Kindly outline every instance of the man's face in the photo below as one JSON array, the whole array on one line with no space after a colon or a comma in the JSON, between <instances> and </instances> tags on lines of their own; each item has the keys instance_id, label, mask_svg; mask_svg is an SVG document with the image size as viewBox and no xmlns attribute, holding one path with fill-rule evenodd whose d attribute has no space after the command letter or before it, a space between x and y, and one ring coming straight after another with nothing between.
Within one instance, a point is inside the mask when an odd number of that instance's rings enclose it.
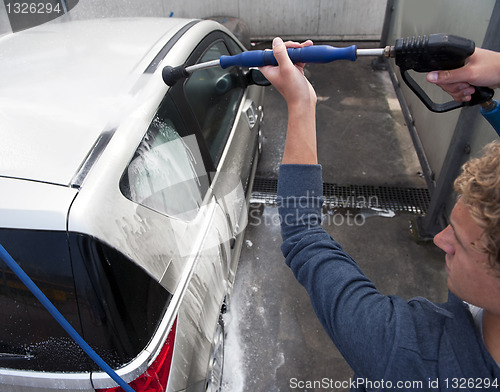
<instances>
[{"instance_id":1,"label":"man's face","mask_svg":"<svg viewBox=\"0 0 500 392\"><path fill-rule=\"evenodd\" d=\"M477 225L469 211L469 207L459 200L453 209L450 219L450 224L441 232L434 237L434 243L446 253L446 269L448 273L447 285L450 291L463 300L474 305L484 308L496 313L500 313L500 305L498 299L500 295L500 280L491 269L488 264L488 255L480 251L481 245L481 236L484 230Z\"/></svg>"}]
</instances>

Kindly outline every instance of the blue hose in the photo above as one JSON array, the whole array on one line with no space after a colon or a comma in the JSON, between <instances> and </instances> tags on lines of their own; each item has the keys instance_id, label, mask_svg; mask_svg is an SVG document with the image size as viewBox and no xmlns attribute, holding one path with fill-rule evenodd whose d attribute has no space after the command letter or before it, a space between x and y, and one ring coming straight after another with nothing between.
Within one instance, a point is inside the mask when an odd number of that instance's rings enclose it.
<instances>
[{"instance_id":1,"label":"blue hose","mask_svg":"<svg viewBox=\"0 0 500 392\"><path fill-rule=\"evenodd\" d=\"M0 243L0 257L42 304L71 337L85 352L99 367L103 370L122 388L127 392L135 392L87 343L70 324L23 270L10 255Z\"/></svg>"},{"instance_id":2,"label":"blue hose","mask_svg":"<svg viewBox=\"0 0 500 392\"><path fill-rule=\"evenodd\" d=\"M494 100L493 101L492 105L488 106L488 108L485 108L481 107L480 110L481 113L489 123L490 123L500 137L500 106L498 102L499 101Z\"/></svg>"}]
</instances>

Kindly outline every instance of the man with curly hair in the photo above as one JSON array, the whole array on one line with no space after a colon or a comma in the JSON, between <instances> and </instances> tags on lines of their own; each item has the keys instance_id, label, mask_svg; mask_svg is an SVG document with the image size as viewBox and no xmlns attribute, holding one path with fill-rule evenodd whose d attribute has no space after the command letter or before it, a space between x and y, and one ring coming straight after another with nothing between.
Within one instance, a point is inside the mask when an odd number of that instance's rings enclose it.
<instances>
[{"instance_id":1,"label":"man with curly hair","mask_svg":"<svg viewBox=\"0 0 500 392\"><path fill-rule=\"evenodd\" d=\"M477 327L483 337L486 347L498 364L500 360L500 298L499 294L500 276L500 143L494 141L485 147L483 156L465 163L462 174L455 180L455 189L460 196L450 216L450 224L434 238L434 243L446 252L446 269L448 273L448 288L456 295L471 305Z\"/></svg>"},{"instance_id":2,"label":"man with curly hair","mask_svg":"<svg viewBox=\"0 0 500 392\"><path fill-rule=\"evenodd\" d=\"M263 67L262 72L286 100L288 111L288 128L278 185L278 205L281 218L282 250L286 262L300 283L306 288L316 313L327 332L355 373L350 387L354 391L390 390L421 391L494 390L500 389L500 220L500 145L488 146L485 157L469 162L456 183L459 198L451 214L450 225L435 238L435 243L446 252L446 268L448 272L449 300L444 304L435 304L423 298L415 298L409 301L380 293L355 262L321 226L322 184L321 168L317 158L315 108L317 99L315 91L304 75L303 64L292 64L285 48L313 45L310 40L300 44L276 38L273 42L273 51L279 65L275 67ZM462 97L471 91L466 88L458 94Z\"/></svg>"}]
</instances>

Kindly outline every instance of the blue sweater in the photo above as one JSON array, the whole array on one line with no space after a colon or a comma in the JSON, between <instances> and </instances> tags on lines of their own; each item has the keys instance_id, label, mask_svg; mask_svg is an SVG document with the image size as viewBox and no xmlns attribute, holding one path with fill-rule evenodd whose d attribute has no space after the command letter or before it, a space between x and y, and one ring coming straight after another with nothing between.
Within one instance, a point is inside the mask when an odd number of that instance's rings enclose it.
<instances>
[{"instance_id":1,"label":"blue sweater","mask_svg":"<svg viewBox=\"0 0 500 392\"><path fill-rule=\"evenodd\" d=\"M321 226L322 184L321 165L282 165L280 169L277 198L281 220L283 244L281 248L287 264L308 293L315 311L326 331L355 373L350 382L351 391L391 390L396 391L479 391L500 389L500 369L488 352L476 329L467 305L450 292L447 304L435 304L423 298L416 298L406 301L398 297L382 295L364 274L356 263Z\"/></svg>"}]
</instances>

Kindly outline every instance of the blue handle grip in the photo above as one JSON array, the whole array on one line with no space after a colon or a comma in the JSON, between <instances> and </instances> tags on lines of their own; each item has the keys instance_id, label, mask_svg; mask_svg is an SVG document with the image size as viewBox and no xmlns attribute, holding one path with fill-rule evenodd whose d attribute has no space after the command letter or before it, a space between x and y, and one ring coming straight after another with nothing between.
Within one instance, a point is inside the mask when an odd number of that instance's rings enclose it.
<instances>
[{"instance_id":1,"label":"blue handle grip","mask_svg":"<svg viewBox=\"0 0 500 392\"><path fill-rule=\"evenodd\" d=\"M357 47L354 45L347 47L341 48L325 45L314 45L301 48L288 48L287 51L293 63L328 63L337 60L346 60L355 61ZM220 66L224 69L231 66L258 67L269 65L278 65L272 51L257 50L255 51L247 51L237 55L220 57Z\"/></svg>"}]
</instances>

